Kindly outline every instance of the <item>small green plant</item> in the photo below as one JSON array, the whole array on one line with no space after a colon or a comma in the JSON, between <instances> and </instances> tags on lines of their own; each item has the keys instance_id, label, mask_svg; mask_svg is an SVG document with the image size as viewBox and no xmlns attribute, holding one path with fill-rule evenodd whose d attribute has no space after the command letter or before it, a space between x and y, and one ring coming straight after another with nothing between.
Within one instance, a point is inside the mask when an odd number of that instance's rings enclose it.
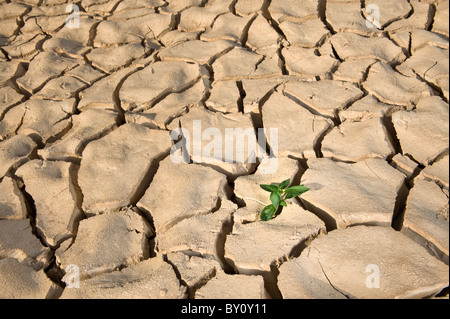
<instances>
[{"instance_id":1,"label":"small green plant","mask_svg":"<svg viewBox=\"0 0 450 319\"><path fill-rule=\"evenodd\" d=\"M287 207L286 200L294 198L310 190L310 189L306 187L301 185L288 188L291 182L289 178L278 185L276 184L266 185L260 185L261 188L266 191L271 193L270 198L272 204L267 206L262 210L261 215L261 220L266 221L273 219L280 206Z\"/></svg>"}]
</instances>

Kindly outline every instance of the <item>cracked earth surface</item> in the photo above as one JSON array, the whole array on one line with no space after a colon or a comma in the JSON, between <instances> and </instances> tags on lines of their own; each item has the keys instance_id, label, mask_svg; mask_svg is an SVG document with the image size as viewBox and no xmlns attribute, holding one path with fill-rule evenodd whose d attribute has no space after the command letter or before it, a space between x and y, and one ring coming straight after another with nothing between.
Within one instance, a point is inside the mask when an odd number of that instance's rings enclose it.
<instances>
[{"instance_id":1,"label":"cracked earth surface","mask_svg":"<svg viewBox=\"0 0 450 319\"><path fill-rule=\"evenodd\" d=\"M449 0L81 0L0 0L0 298L17 298L411 298L448 297L449 257L449 42ZM182 128L194 136L196 120L223 133L229 128L278 129L278 170L273 174L262 173L269 158L259 157L257 163L213 161L207 156L191 164L175 164L169 154L173 144L170 131ZM269 198L259 185L279 182L289 177L294 185L304 184L312 190L289 202L280 215L266 223L257 217ZM368 25L366 8L376 4L380 10L379 19ZM196 151L186 147L190 159Z\"/></svg>"}]
</instances>

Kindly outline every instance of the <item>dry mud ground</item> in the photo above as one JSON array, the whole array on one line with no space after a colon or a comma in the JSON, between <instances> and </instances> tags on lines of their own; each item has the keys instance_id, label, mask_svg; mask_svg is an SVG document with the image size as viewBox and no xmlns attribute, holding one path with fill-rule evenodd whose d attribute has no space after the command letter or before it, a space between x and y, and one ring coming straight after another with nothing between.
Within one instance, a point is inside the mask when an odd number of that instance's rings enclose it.
<instances>
[{"instance_id":1,"label":"dry mud ground","mask_svg":"<svg viewBox=\"0 0 450 319\"><path fill-rule=\"evenodd\" d=\"M447 298L449 277L449 105L449 1L445 0L208 0L84 0L75 2L64 0L0 0L0 298ZM259 221L258 215L270 197L258 185L282 182L289 177L294 185L304 184L312 190L289 202L280 215L268 222ZM259 152L256 161L224 161L225 136L229 128L247 130L266 128L266 135L249 135L239 151L249 154L254 140L276 152L276 159ZM187 136L184 157L195 163L176 163L170 152L180 132ZM203 157L193 145L195 137L202 142Z\"/></svg>"}]
</instances>

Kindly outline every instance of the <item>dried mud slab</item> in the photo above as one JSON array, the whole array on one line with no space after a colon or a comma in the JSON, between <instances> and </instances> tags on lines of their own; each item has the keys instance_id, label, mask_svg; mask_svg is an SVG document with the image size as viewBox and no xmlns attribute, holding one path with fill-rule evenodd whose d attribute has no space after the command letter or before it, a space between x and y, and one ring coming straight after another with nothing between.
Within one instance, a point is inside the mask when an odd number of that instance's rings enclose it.
<instances>
[{"instance_id":1,"label":"dried mud slab","mask_svg":"<svg viewBox=\"0 0 450 319\"><path fill-rule=\"evenodd\" d=\"M322 232L326 232L325 225L318 217L311 213L306 211L296 204L292 204L284 208L280 215L268 222L258 221L252 223L244 224L235 223L232 232L227 238L225 245L225 257L227 261L238 273L250 275L262 272L270 272L272 266L275 266L286 259L304 242L311 238L315 237Z\"/></svg>"},{"instance_id":2,"label":"dried mud slab","mask_svg":"<svg viewBox=\"0 0 450 319\"><path fill-rule=\"evenodd\" d=\"M433 27L432 31L447 36L445 37L449 37L450 32L449 31L449 1L447 0L438 0L437 3L436 9L436 13L434 19Z\"/></svg>"},{"instance_id":3,"label":"dried mud slab","mask_svg":"<svg viewBox=\"0 0 450 319\"><path fill-rule=\"evenodd\" d=\"M393 114L392 119L399 140L404 153L410 155L421 164L428 165L432 163L440 155L447 151L449 146L449 106L438 97L430 97L420 101L415 110L411 111L400 111Z\"/></svg>"},{"instance_id":4,"label":"dried mud slab","mask_svg":"<svg viewBox=\"0 0 450 319\"><path fill-rule=\"evenodd\" d=\"M214 78L216 81L223 80L240 80L251 77L256 70L256 65L262 62L263 56L244 49L239 47L234 47L231 51L224 55L218 58L213 64Z\"/></svg>"},{"instance_id":5,"label":"dried mud slab","mask_svg":"<svg viewBox=\"0 0 450 319\"><path fill-rule=\"evenodd\" d=\"M0 34L0 45L6 45L8 42L8 38L12 37L15 33L18 28L18 25L16 19L5 19L0 21L0 25L1 29Z\"/></svg>"},{"instance_id":6,"label":"dried mud slab","mask_svg":"<svg viewBox=\"0 0 450 319\"><path fill-rule=\"evenodd\" d=\"M72 98L75 98L77 93L86 87L86 84L82 81L76 78L67 76L64 76L51 80L37 93L33 97L33 98L61 101Z\"/></svg>"},{"instance_id":7,"label":"dried mud slab","mask_svg":"<svg viewBox=\"0 0 450 319\"><path fill-rule=\"evenodd\" d=\"M200 107L192 107L189 112L170 124L168 128L172 130L176 130L183 135L179 128L185 130L190 134L186 138L186 144L182 153L183 158L191 158L194 163L204 164L216 168L228 176L235 177L247 174L253 170L256 165L256 160L260 157L257 138L252 119L250 114L233 113L229 114L215 113L204 108ZM202 132L209 129L209 135Z\"/></svg>"},{"instance_id":8,"label":"dried mud slab","mask_svg":"<svg viewBox=\"0 0 450 319\"><path fill-rule=\"evenodd\" d=\"M180 280L188 287L188 298L192 298L196 290L207 283L212 278L222 269L219 263L213 259L208 259L195 256L190 256L181 252L176 253L171 253L167 255L167 260L176 270L180 276Z\"/></svg>"},{"instance_id":9,"label":"dried mud slab","mask_svg":"<svg viewBox=\"0 0 450 319\"><path fill-rule=\"evenodd\" d=\"M373 118L382 118L390 114L394 111L402 109L401 107L387 104L379 102L373 95L368 95L363 98L359 100L354 103L349 107L343 110L339 111L339 117L342 122L349 121L356 121L354 122L362 121Z\"/></svg>"},{"instance_id":10,"label":"dried mud slab","mask_svg":"<svg viewBox=\"0 0 450 319\"><path fill-rule=\"evenodd\" d=\"M34 93L40 89L48 81L61 75L65 72L77 66L79 62L77 60L64 57L52 52L41 52L30 63L27 73L22 77L17 80L17 84L27 92Z\"/></svg>"},{"instance_id":11,"label":"dried mud slab","mask_svg":"<svg viewBox=\"0 0 450 319\"><path fill-rule=\"evenodd\" d=\"M25 104L22 103L10 109L4 116L0 122L0 141L5 141L15 136L22 123L23 116L25 115L26 109Z\"/></svg>"},{"instance_id":12,"label":"dried mud slab","mask_svg":"<svg viewBox=\"0 0 450 319\"><path fill-rule=\"evenodd\" d=\"M90 142L99 138L105 135L116 127L118 122L118 114L112 111L99 110L93 109L89 109L77 115L72 116L72 128L63 138L53 143L47 144L45 148L38 151L39 155L48 160L59 160L76 159L81 160L81 155L83 150Z\"/></svg>"},{"instance_id":13,"label":"dried mud slab","mask_svg":"<svg viewBox=\"0 0 450 319\"><path fill-rule=\"evenodd\" d=\"M160 43L162 43L164 47L160 49L162 51L169 47L174 46L181 43L189 41L193 41L198 40L198 37L200 33L200 31L192 32L184 32L180 30L176 29L178 30L172 30L164 33L160 38Z\"/></svg>"},{"instance_id":14,"label":"dried mud slab","mask_svg":"<svg viewBox=\"0 0 450 319\"><path fill-rule=\"evenodd\" d=\"M216 112L231 113L239 113L239 106L238 104L241 98L241 95L236 81L221 81L215 83L214 87L210 91L210 96L206 102L206 106L211 110Z\"/></svg>"},{"instance_id":15,"label":"dried mud slab","mask_svg":"<svg viewBox=\"0 0 450 319\"><path fill-rule=\"evenodd\" d=\"M29 100L24 103L25 110L20 127L17 131L18 134L25 134L30 136L40 144L45 144L68 130L72 122L70 115L74 108L75 99L71 99L63 101L53 101L49 100L33 99L34 100Z\"/></svg>"},{"instance_id":16,"label":"dried mud slab","mask_svg":"<svg viewBox=\"0 0 450 319\"><path fill-rule=\"evenodd\" d=\"M114 73L107 77L101 79L80 93L80 100L78 104L78 109L82 111L89 109L115 110L117 113L119 110L119 106L120 100L117 99L117 90L126 78L137 71L138 67L136 66L130 66Z\"/></svg>"},{"instance_id":17,"label":"dried mud slab","mask_svg":"<svg viewBox=\"0 0 450 319\"><path fill-rule=\"evenodd\" d=\"M2 119L9 109L21 102L24 96L18 93L17 92L17 91L12 88L8 86L7 86L3 88L0 88L0 119Z\"/></svg>"},{"instance_id":18,"label":"dried mud slab","mask_svg":"<svg viewBox=\"0 0 450 319\"><path fill-rule=\"evenodd\" d=\"M68 265L78 265L80 272L80 279L82 280L129 265L137 264L143 259L149 257L149 252L148 239L152 234L151 228L145 220L132 209L125 209L121 211L95 216L81 221L79 227L76 239L70 245L66 244L57 249L55 254L57 263L62 269L66 269Z\"/></svg>"},{"instance_id":19,"label":"dried mud slab","mask_svg":"<svg viewBox=\"0 0 450 319\"><path fill-rule=\"evenodd\" d=\"M195 7L201 5L202 1L203 0L179 0L181 1L173 0L166 0L168 1L164 1L169 4L168 5L161 8L161 12L165 13L169 12L170 13L177 13L187 9L191 7Z\"/></svg>"},{"instance_id":20,"label":"dried mud slab","mask_svg":"<svg viewBox=\"0 0 450 319\"><path fill-rule=\"evenodd\" d=\"M235 9L237 14L242 16L247 15L258 12L260 12L265 4L265 0L238 0L236 4L235 5Z\"/></svg>"},{"instance_id":21,"label":"dried mud slab","mask_svg":"<svg viewBox=\"0 0 450 319\"><path fill-rule=\"evenodd\" d=\"M151 105L160 98L170 93L179 92L192 86L200 77L200 69L198 65L190 63L170 61L171 62L157 62L133 74L126 79L120 90L120 99L123 110L131 110L140 107L147 107Z\"/></svg>"},{"instance_id":22,"label":"dried mud slab","mask_svg":"<svg viewBox=\"0 0 450 319\"><path fill-rule=\"evenodd\" d=\"M27 9L27 6L23 4L17 3L2 3L0 6L1 11L0 16L0 20L2 20L19 17L26 13Z\"/></svg>"},{"instance_id":23,"label":"dried mud slab","mask_svg":"<svg viewBox=\"0 0 450 319\"><path fill-rule=\"evenodd\" d=\"M66 13L66 6L62 3L58 3L51 5L39 6L35 3L39 1L31 1L31 3L28 3L34 6L28 14L28 16L32 17L49 16L49 17L65 15ZM30 1L23 1L25 2L25 3Z\"/></svg>"},{"instance_id":24,"label":"dried mud slab","mask_svg":"<svg viewBox=\"0 0 450 319\"><path fill-rule=\"evenodd\" d=\"M264 287L264 282L263 277L259 276L232 275L228 275L223 272L219 272L213 279L209 280L207 284L195 292L195 299L269 299L269 296Z\"/></svg>"},{"instance_id":25,"label":"dried mud slab","mask_svg":"<svg viewBox=\"0 0 450 319\"><path fill-rule=\"evenodd\" d=\"M413 14L409 15L407 18L394 21L388 26L384 29L388 30L419 29L425 30L429 29L433 15L433 8L431 2L423 2L419 0L412 0L408 1L413 9ZM407 5L403 4L407 10Z\"/></svg>"},{"instance_id":26,"label":"dried mud slab","mask_svg":"<svg viewBox=\"0 0 450 319\"><path fill-rule=\"evenodd\" d=\"M427 241L426 246L431 248L440 258L448 264L449 254L449 200L447 196L435 182L418 179L414 181L414 186L410 193L406 208L402 231L412 231L415 235L423 240Z\"/></svg>"},{"instance_id":27,"label":"dried mud slab","mask_svg":"<svg viewBox=\"0 0 450 319\"><path fill-rule=\"evenodd\" d=\"M108 49L100 48L96 48L92 50L86 56L89 61L91 61L93 66L101 70L106 73L110 73L119 69L137 59L144 57L145 53L145 48L139 43L132 43L114 48Z\"/></svg>"},{"instance_id":28,"label":"dried mud slab","mask_svg":"<svg viewBox=\"0 0 450 319\"><path fill-rule=\"evenodd\" d=\"M217 16L217 14L203 7L196 7L192 6L194 7L189 8L181 13L179 29L186 32L204 31L212 25Z\"/></svg>"},{"instance_id":29,"label":"dried mud slab","mask_svg":"<svg viewBox=\"0 0 450 319\"><path fill-rule=\"evenodd\" d=\"M158 56L164 61L175 61L192 62L202 64L210 64L219 56L233 48L233 43L226 41L222 41L206 42L198 40L193 40L180 43L161 50Z\"/></svg>"},{"instance_id":30,"label":"dried mud slab","mask_svg":"<svg viewBox=\"0 0 450 319\"><path fill-rule=\"evenodd\" d=\"M4 141L10 138L15 136L22 123L22 119L26 111L26 106L22 103L12 108L6 112L0 122L0 141Z\"/></svg>"},{"instance_id":31,"label":"dried mud slab","mask_svg":"<svg viewBox=\"0 0 450 319\"><path fill-rule=\"evenodd\" d=\"M398 63L404 61L406 57L403 52L401 47L398 46L388 39L383 37L375 38L366 37L351 33L337 33L331 37L330 42L340 58L344 60L365 58L363 59L372 58L377 59L383 62L391 64Z\"/></svg>"},{"instance_id":32,"label":"dried mud slab","mask_svg":"<svg viewBox=\"0 0 450 319\"><path fill-rule=\"evenodd\" d=\"M257 64L254 72L252 72L248 78L261 79L277 77L281 77L283 74L283 63L280 57L280 55L275 46L270 46L272 47L268 47L258 50L264 55L262 60Z\"/></svg>"},{"instance_id":33,"label":"dried mud slab","mask_svg":"<svg viewBox=\"0 0 450 319\"><path fill-rule=\"evenodd\" d=\"M407 77L395 72L389 65L379 62L371 66L367 80L363 83L363 87L372 94L376 96L380 101L385 103L410 107L418 103L419 99L433 95L431 89L428 85L414 77Z\"/></svg>"},{"instance_id":34,"label":"dried mud slab","mask_svg":"<svg viewBox=\"0 0 450 319\"><path fill-rule=\"evenodd\" d=\"M252 16L240 17L235 15L231 13L227 13L219 16L215 21L211 29L203 33L200 38L204 41L208 41L227 40L237 42L242 42L245 30L247 26L253 18Z\"/></svg>"},{"instance_id":35,"label":"dried mud slab","mask_svg":"<svg viewBox=\"0 0 450 319\"><path fill-rule=\"evenodd\" d=\"M284 91L299 100L303 105L307 107L316 114L322 115L326 117L332 118L336 115L338 110L342 110L344 109L353 102L361 98L364 94L356 85L346 82L327 80L321 80L323 81L311 82L288 82L285 86ZM323 92L327 92L329 94L323 94Z\"/></svg>"},{"instance_id":36,"label":"dried mud slab","mask_svg":"<svg viewBox=\"0 0 450 319\"><path fill-rule=\"evenodd\" d=\"M23 75L25 70L20 62L0 62L0 87L3 87L7 85L12 83L11 80L19 76Z\"/></svg>"},{"instance_id":37,"label":"dried mud slab","mask_svg":"<svg viewBox=\"0 0 450 319\"><path fill-rule=\"evenodd\" d=\"M301 184L308 187L312 190L302 195L301 200L306 206L308 210L313 211L327 223L327 227L338 228L344 228L356 224L390 225L394 215L394 210L398 194L404 191L404 184L405 176L381 159L369 159L352 164L332 161L331 159L310 159L307 163L309 168L302 177Z\"/></svg>"},{"instance_id":38,"label":"dried mud slab","mask_svg":"<svg viewBox=\"0 0 450 319\"><path fill-rule=\"evenodd\" d=\"M326 3L325 17L327 21L335 32L346 32L369 36L374 35L380 32L376 26L370 24L366 24L366 20L363 15L360 1L347 1L331 0Z\"/></svg>"},{"instance_id":39,"label":"dried mud slab","mask_svg":"<svg viewBox=\"0 0 450 319\"><path fill-rule=\"evenodd\" d=\"M112 11L114 7L118 2L118 0L108 1L102 0L98 1L88 0L83 0L82 3L83 8L85 8L87 12L94 14L105 15Z\"/></svg>"},{"instance_id":40,"label":"dried mud slab","mask_svg":"<svg viewBox=\"0 0 450 319\"><path fill-rule=\"evenodd\" d=\"M50 248L42 246L37 237L32 234L32 229L30 225L30 221L25 219L26 220L0 220L0 259L10 257L15 258L21 261L25 260L36 270L45 269L49 264L52 257Z\"/></svg>"},{"instance_id":41,"label":"dried mud slab","mask_svg":"<svg viewBox=\"0 0 450 319\"><path fill-rule=\"evenodd\" d=\"M8 45L3 47L3 48L10 58L24 60L30 60L39 54L39 49L42 43L46 40L46 36L42 34L24 33L26 34L21 34L15 37Z\"/></svg>"},{"instance_id":42,"label":"dried mud slab","mask_svg":"<svg viewBox=\"0 0 450 319\"><path fill-rule=\"evenodd\" d=\"M73 28L67 26L67 24L52 37L43 43L43 49L46 51L52 51L61 54L65 54L71 57L76 58L83 57L88 51L88 45L90 41L92 29L98 24L97 20L86 17L80 17L79 28L77 28L77 32L73 32Z\"/></svg>"},{"instance_id":43,"label":"dried mud slab","mask_svg":"<svg viewBox=\"0 0 450 319\"><path fill-rule=\"evenodd\" d=\"M416 173L417 173L419 168L419 164L411 159L410 157L402 155L403 154L396 154L392 159L391 165L398 170L404 174L405 174L408 179L409 180L414 177Z\"/></svg>"},{"instance_id":44,"label":"dried mud slab","mask_svg":"<svg viewBox=\"0 0 450 319\"><path fill-rule=\"evenodd\" d=\"M51 293L54 289L55 284L49 279L43 270L36 271L25 261L20 261L14 258L5 258L0 260L0 281L2 288L0 291L0 297L3 299L45 299L51 296Z\"/></svg>"},{"instance_id":45,"label":"dried mud slab","mask_svg":"<svg viewBox=\"0 0 450 319\"><path fill-rule=\"evenodd\" d=\"M428 46L415 52L412 57L408 59L401 65L397 68L399 72L408 76L414 76L417 74L427 81L436 85L439 85L439 79L442 78L448 77L449 71L449 50L432 46Z\"/></svg>"},{"instance_id":46,"label":"dried mud slab","mask_svg":"<svg viewBox=\"0 0 450 319\"><path fill-rule=\"evenodd\" d=\"M195 85L180 93L173 93L169 95L161 101L156 103L156 105L148 110L128 112L125 115L127 123L134 123L143 125L152 128L159 128L164 129L171 124L172 121L181 116L187 113L189 108L200 104L205 96L206 88L202 81L198 81Z\"/></svg>"},{"instance_id":47,"label":"dried mud slab","mask_svg":"<svg viewBox=\"0 0 450 319\"><path fill-rule=\"evenodd\" d=\"M330 33L329 31L320 19L316 18L302 22L284 21L280 23L279 27L282 31L289 43L294 46L309 47L315 47L319 45L326 37Z\"/></svg>"},{"instance_id":48,"label":"dried mud slab","mask_svg":"<svg viewBox=\"0 0 450 319\"><path fill-rule=\"evenodd\" d=\"M242 86L245 92L245 96L243 100L244 113L260 113L260 110L265 101L275 90L280 85L284 83L288 80L288 76L283 76L279 77L275 77L256 79L242 79Z\"/></svg>"},{"instance_id":49,"label":"dried mud slab","mask_svg":"<svg viewBox=\"0 0 450 319\"><path fill-rule=\"evenodd\" d=\"M3 219L12 220L24 219L28 216L27 208L24 196L21 191L20 191L16 181L13 179L8 177L4 177L0 183L0 194L2 194L0 201L0 220L5 220Z\"/></svg>"},{"instance_id":50,"label":"dried mud slab","mask_svg":"<svg viewBox=\"0 0 450 319\"><path fill-rule=\"evenodd\" d=\"M65 289L60 299L181 299L184 297L186 288L181 285L172 267L167 263L163 261L162 257L156 257L141 262L118 271L102 274L96 277L85 280L80 285L80 289Z\"/></svg>"},{"instance_id":51,"label":"dried mud slab","mask_svg":"<svg viewBox=\"0 0 450 319\"><path fill-rule=\"evenodd\" d=\"M138 204L138 207L150 213L153 219L155 228L158 233L163 233L184 219L199 215L203 215L214 211L220 202L220 199L224 194L226 182L226 176L210 168L194 164L187 164L185 163L175 164L170 156L160 163L158 170L150 186Z\"/></svg>"},{"instance_id":52,"label":"dried mud slab","mask_svg":"<svg viewBox=\"0 0 450 319\"><path fill-rule=\"evenodd\" d=\"M368 59L362 58L364 59L353 59L345 61L339 65L339 67L333 75L333 79L335 80L351 82L358 84L360 84L366 79L367 71L373 64L377 62L377 60L370 58L366 58Z\"/></svg>"},{"instance_id":53,"label":"dried mud slab","mask_svg":"<svg viewBox=\"0 0 450 319\"><path fill-rule=\"evenodd\" d=\"M109 210L115 210L129 205L138 201L143 192L141 188L149 182L150 175L155 169L156 160L167 154L171 146L171 142L168 132L150 129L136 124L125 124L104 137L89 144L84 150L79 172L79 184L84 195L83 210L90 214L97 214Z\"/></svg>"},{"instance_id":54,"label":"dried mud slab","mask_svg":"<svg viewBox=\"0 0 450 319\"><path fill-rule=\"evenodd\" d=\"M302 1L298 0L286 2L281 0L275 0L270 3L269 11L272 17L280 23L286 20L289 21L299 21L299 22L307 20L314 18L318 16L319 4L319 0L312 0Z\"/></svg>"},{"instance_id":55,"label":"dried mud slab","mask_svg":"<svg viewBox=\"0 0 450 319\"><path fill-rule=\"evenodd\" d=\"M274 93L263 106L262 112L264 127L272 129L278 128L278 151L280 155L292 155L296 157L315 157L315 148L322 135L333 126L333 122L323 117L313 114L305 108L280 93ZM284 105L281 110L279 105ZM268 142L271 146L270 138Z\"/></svg>"},{"instance_id":56,"label":"dried mud slab","mask_svg":"<svg viewBox=\"0 0 450 319\"><path fill-rule=\"evenodd\" d=\"M74 184L76 166L66 162L54 162L37 160L33 160L20 167L16 172L16 175L23 179L26 186L26 190L33 198L36 211L35 217L37 230L47 244L51 247L56 247L64 241L75 235L78 222L83 216L79 206L80 204L80 195Z\"/></svg>"},{"instance_id":57,"label":"dried mud slab","mask_svg":"<svg viewBox=\"0 0 450 319\"><path fill-rule=\"evenodd\" d=\"M247 40L246 44L252 48L258 51L263 48L270 47L276 44L279 40L280 36L269 23L267 19L262 15L258 15L255 19L251 24L248 31L247 36ZM264 34L264 37L261 37L261 34Z\"/></svg>"},{"instance_id":58,"label":"dried mud slab","mask_svg":"<svg viewBox=\"0 0 450 319\"><path fill-rule=\"evenodd\" d=\"M0 168L0 178L2 178L11 170L15 170L21 165L25 163L29 160L32 153L37 147L36 143L29 137L23 134L19 134L8 140L4 141L0 143L0 157L1 161Z\"/></svg>"},{"instance_id":59,"label":"dried mud slab","mask_svg":"<svg viewBox=\"0 0 450 319\"><path fill-rule=\"evenodd\" d=\"M63 15L49 16L45 15L33 16L26 17L24 20L24 26L19 30L25 34L29 33L33 34L38 33L49 34L47 35L53 36L62 28L64 27L67 20L69 13Z\"/></svg>"},{"instance_id":60,"label":"dried mud slab","mask_svg":"<svg viewBox=\"0 0 450 319\"><path fill-rule=\"evenodd\" d=\"M433 257L422 247L410 239L388 227L374 227L359 226L341 230L337 230L330 233L313 241L300 257L283 264L280 268L280 273L278 277L278 284L283 297L289 299L305 298L344 299L382 299L405 298L420 298L437 295L443 288L448 287L448 266ZM374 274L374 269L379 269L379 288L373 288L378 283L370 276Z\"/></svg>"},{"instance_id":61,"label":"dried mud slab","mask_svg":"<svg viewBox=\"0 0 450 319\"><path fill-rule=\"evenodd\" d=\"M66 76L70 76L80 80L90 86L95 82L104 76L104 73L101 72L95 69L87 63L80 63L80 65L73 69L65 73Z\"/></svg>"},{"instance_id":62,"label":"dried mud slab","mask_svg":"<svg viewBox=\"0 0 450 319\"><path fill-rule=\"evenodd\" d=\"M184 219L163 233L158 235L155 241L158 252L165 254L180 252L184 253L190 256L200 256L209 260L213 260L220 265L220 269L228 269L230 268L224 258L224 244L232 224L232 214L237 210L237 206L230 202L223 200L220 207L217 211Z\"/></svg>"},{"instance_id":63,"label":"dried mud slab","mask_svg":"<svg viewBox=\"0 0 450 319\"><path fill-rule=\"evenodd\" d=\"M389 24L407 17L411 12L413 8L410 3L406 0L399 0L394 2L387 0L371 0L370 3L379 7L380 13L380 18L372 22L374 26L380 29L386 28ZM362 10L364 16L368 17L368 11ZM365 5L367 6L369 3Z\"/></svg>"},{"instance_id":64,"label":"dried mud slab","mask_svg":"<svg viewBox=\"0 0 450 319\"><path fill-rule=\"evenodd\" d=\"M445 187L448 191L449 187L449 155L446 156L432 164L431 166L427 166L422 172L421 175L423 175L425 179L432 180Z\"/></svg>"},{"instance_id":65,"label":"dried mud slab","mask_svg":"<svg viewBox=\"0 0 450 319\"><path fill-rule=\"evenodd\" d=\"M450 86L449 77L447 76L439 79L438 80L438 84L442 91L444 98L444 100L449 101L450 93L449 94Z\"/></svg>"},{"instance_id":66,"label":"dried mud slab","mask_svg":"<svg viewBox=\"0 0 450 319\"><path fill-rule=\"evenodd\" d=\"M449 40L443 36L426 30L415 30L411 32L411 50L413 54L422 49L428 46L438 47L442 49L449 49ZM439 52L438 56L442 57L446 52Z\"/></svg>"},{"instance_id":67,"label":"dried mud slab","mask_svg":"<svg viewBox=\"0 0 450 319\"><path fill-rule=\"evenodd\" d=\"M290 75L297 75L309 80L313 80L317 77L324 78L328 77L340 62L330 55L317 55L316 49L297 47L293 46L282 49L282 55L284 56L286 63L286 67Z\"/></svg>"},{"instance_id":68,"label":"dried mud slab","mask_svg":"<svg viewBox=\"0 0 450 319\"><path fill-rule=\"evenodd\" d=\"M125 0L121 2L120 2L114 12L120 12L124 10L134 10L144 8L156 8L161 7L165 5L165 1L161 0Z\"/></svg>"},{"instance_id":69,"label":"dried mud slab","mask_svg":"<svg viewBox=\"0 0 450 319\"><path fill-rule=\"evenodd\" d=\"M393 146L388 132L381 118L374 118L359 122L345 122L338 127L336 127L323 139L321 151L324 157L330 157L341 161L356 162L369 158L376 157L385 159L395 154L395 150Z\"/></svg>"},{"instance_id":70,"label":"dried mud slab","mask_svg":"<svg viewBox=\"0 0 450 319\"><path fill-rule=\"evenodd\" d=\"M170 28L172 21L172 15L155 14L153 10L149 10L149 14L144 16L130 19L125 21L115 20L104 20L97 26L96 35L94 42L94 47L112 47L135 42L139 43L144 39L150 40L161 35L162 32Z\"/></svg>"}]
</instances>

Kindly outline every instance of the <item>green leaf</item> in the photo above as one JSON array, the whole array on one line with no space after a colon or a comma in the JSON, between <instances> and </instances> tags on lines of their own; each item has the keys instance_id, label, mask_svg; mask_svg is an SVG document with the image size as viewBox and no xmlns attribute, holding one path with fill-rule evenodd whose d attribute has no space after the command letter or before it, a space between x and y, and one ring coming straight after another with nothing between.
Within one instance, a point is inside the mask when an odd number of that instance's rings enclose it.
<instances>
[{"instance_id":1,"label":"green leaf","mask_svg":"<svg viewBox=\"0 0 450 319\"><path fill-rule=\"evenodd\" d=\"M286 198L284 199L289 199L294 198L301 195L302 194L308 192L310 189L307 187L300 185L301 186L296 186L289 188L285 191L286 193Z\"/></svg>"},{"instance_id":2,"label":"green leaf","mask_svg":"<svg viewBox=\"0 0 450 319\"><path fill-rule=\"evenodd\" d=\"M286 207L287 207L287 202L286 204L285 200L281 200L280 203L281 206Z\"/></svg>"},{"instance_id":3,"label":"green leaf","mask_svg":"<svg viewBox=\"0 0 450 319\"><path fill-rule=\"evenodd\" d=\"M268 192L274 192L278 190L278 186L276 185L260 185L260 187L264 190Z\"/></svg>"},{"instance_id":4,"label":"green leaf","mask_svg":"<svg viewBox=\"0 0 450 319\"><path fill-rule=\"evenodd\" d=\"M262 211L261 216L261 220L266 221L267 221L271 220L274 216L276 212L276 208L272 205L268 205L270 206L266 206Z\"/></svg>"},{"instance_id":5,"label":"green leaf","mask_svg":"<svg viewBox=\"0 0 450 319\"><path fill-rule=\"evenodd\" d=\"M286 191L291 191L300 192L304 193L310 190L308 187L301 185L297 186L294 186L287 189Z\"/></svg>"},{"instance_id":6,"label":"green leaf","mask_svg":"<svg viewBox=\"0 0 450 319\"><path fill-rule=\"evenodd\" d=\"M285 189L289 186L291 182L290 179L288 179L284 181L280 184L279 188L284 190Z\"/></svg>"},{"instance_id":7,"label":"green leaf","mask_svg":"<svg viewBox=\"0 0 450 319\"><path fill-rule=\"evenodd\" d=\"M271 199L272 204L274 207L278 207L280 203L281 199L281 195L277 190L276 192L272 192L270 196L270 201Z\"/></svg>"}]
</instances>

